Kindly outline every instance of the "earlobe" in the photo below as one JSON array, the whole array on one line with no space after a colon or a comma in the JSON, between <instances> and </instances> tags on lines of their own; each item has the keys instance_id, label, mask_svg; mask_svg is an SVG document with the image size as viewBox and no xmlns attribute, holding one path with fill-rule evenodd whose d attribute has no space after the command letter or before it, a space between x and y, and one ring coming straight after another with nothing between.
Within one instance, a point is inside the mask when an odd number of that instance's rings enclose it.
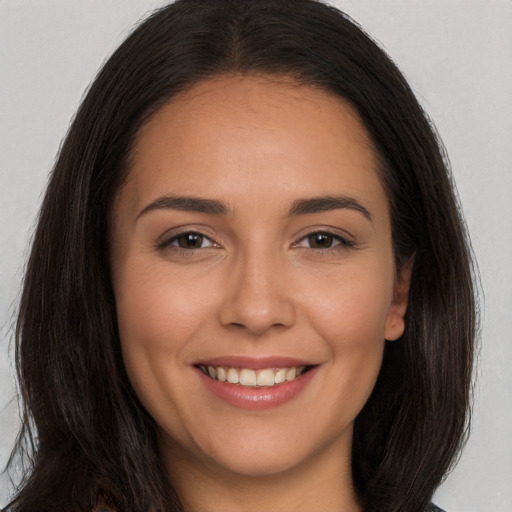
<instances>
[{"instance_id":1,"label":"earlobe","mask_svg":"<svg viewBox=\"0 0 512 512\"><path fill-rule=\"evenodd\" d=\"M412 256L401 268L397 273L394 285L393 298L385 325L385 339L389 341L396 340L401 337L405 329L405 322L404 318L407 310L409 293L412 271L414 263L414 256Z\"/></svg>"}]
</instances>

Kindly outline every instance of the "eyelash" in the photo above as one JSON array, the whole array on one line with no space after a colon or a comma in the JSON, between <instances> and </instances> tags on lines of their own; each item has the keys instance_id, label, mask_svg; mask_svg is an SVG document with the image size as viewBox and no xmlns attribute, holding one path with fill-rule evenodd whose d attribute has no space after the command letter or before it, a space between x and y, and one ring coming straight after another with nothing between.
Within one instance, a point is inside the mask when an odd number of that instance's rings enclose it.
<instances>
[{"instance_id":1,"label":"eyelash","mask_svg":"<svg viewBox=\"0 0 512 512\"><path fill-rule=\"evenodd\" d=\"M339 250L355 248L356 246L355 242L346 238L331 232L327 230L319 230L309 233L293 244L295 248L296 247L303 247L309 249L317 250L322 252L333 251L339 251ZM316 236L317 237L322 236L327 237L331 239L331 246L323 248L319 247L318 248L312 247L305 247L300 243L305 240L310 239L309 241L311 244L311 238Z\"/></svg>"},{"instance_id":2,"label":"eyelash","mask_svg":"<svg viewBox=\"0 0 512 512\"><path fill-rule=\"evenodd\" d=\"M198 231L189 230L174 234L170 237L159 241L156 246L159 251L171 250L185 255L203 249L220 246L214 240ZM352 249L356 247L355 242L346 238L326 230L317 230L307 234L291 245L295 248L302 248L315 250L323 253L339 251L345 249ZM208 241L210 245L203 247L193 247L189 248L181 247L177 244L180 238L186 236L196 236L201 238L201 242ZM311 238L315 237L323 236L331 239L331 245L325 248L319 247L308 247L300 243L308 239L311 245Z\"/></svg>"}]
</instances>

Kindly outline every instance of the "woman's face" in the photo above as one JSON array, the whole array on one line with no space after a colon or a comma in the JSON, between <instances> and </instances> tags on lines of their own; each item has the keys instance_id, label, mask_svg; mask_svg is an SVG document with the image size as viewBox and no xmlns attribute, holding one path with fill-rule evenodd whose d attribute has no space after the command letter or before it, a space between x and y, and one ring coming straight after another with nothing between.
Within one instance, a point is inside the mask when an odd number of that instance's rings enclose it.
<instances>
[{"instance_id":1,"label":"woman's face","mask_svg":"<svg viewBox=\"0 0 512 512\"><path fill-rule=\"evenodd\" d=\"M388 202L376 171L376 156L368 136L353 109L335 96L282 79L259 77L224 77L200 83L161 108L139 132L128 179L117 199L113 214L112 269L123 357L133 388L159 428L162 455L172 473L174 460L195 469L203 467L245 475L268 475L298 468L314 460L320 464L333 463L334 457L349 468L353 421L369 397L380 369L385 339L394 340L402 335L409 277L395 272Z\"/></svg>"}]
</instances>

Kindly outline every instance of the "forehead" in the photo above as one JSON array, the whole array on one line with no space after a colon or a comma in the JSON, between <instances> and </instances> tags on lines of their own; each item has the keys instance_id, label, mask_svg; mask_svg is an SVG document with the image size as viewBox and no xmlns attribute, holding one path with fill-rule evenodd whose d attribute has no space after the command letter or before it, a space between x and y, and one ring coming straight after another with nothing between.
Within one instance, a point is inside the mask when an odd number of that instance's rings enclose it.
<instances>
[{"instance_id":1,"label":"forehead","mask_svg":"<svg viewBox=\"0 0 512 512\"><path fill-rule=\"evenodd\" d=\"M130 191L133 201L141 208L143 201L165 194L214 195L229 202L244 193L268 198L268 202L294 196L327 195L335 191L356 197L369 193L370 201L383 194L377 174L377 158L370 139L356 112L346 101L322 90L301 85L291 79L259 76L227 76L205 81L178 95L161 109L142 127L137 136L125 193Z\"/></svg>"}]
</instances>

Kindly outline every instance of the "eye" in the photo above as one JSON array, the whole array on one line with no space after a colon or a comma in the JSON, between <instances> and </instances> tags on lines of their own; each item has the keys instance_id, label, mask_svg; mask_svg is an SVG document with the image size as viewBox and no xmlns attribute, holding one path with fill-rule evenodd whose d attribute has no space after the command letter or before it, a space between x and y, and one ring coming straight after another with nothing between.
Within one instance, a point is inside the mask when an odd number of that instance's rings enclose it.
<instances>
[{"instance_id":1,"label":"eye","mask_svg":"<svg viewBox=\"0 0 512 512\"><path fill-rule=\"evenodd\" d=\"M198 232L183 232L164 240L159 244L159 248L176 248L188 250L194 250L206 248L215 246L212 240L206 236Z\"/></svg>"},{"instance_id":2,"label":"eye","mask_svg":"<svg viewBox=\"0 0 512 512\"><path fill-rule=\"evenodd\" d=\"M337 246L353 247L355 243L342 237L326 231L318 231L309 234L298 242L298 246L314 249L318 249L323 250L335 248Z\"/></svg>"}]
</instances>

